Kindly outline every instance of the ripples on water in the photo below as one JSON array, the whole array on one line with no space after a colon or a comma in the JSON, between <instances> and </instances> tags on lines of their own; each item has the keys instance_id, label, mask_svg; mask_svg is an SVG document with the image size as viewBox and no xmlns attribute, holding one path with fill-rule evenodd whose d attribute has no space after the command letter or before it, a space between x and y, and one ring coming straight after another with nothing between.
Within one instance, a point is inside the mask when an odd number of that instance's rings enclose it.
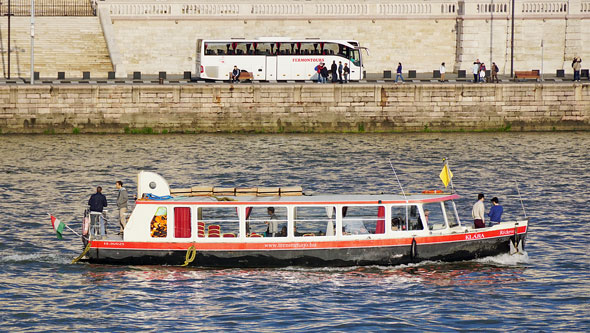
<instances>
[{"instance_id":1,"label":"ripples on water","mask_svg":"<svg viewBox=\"0 0 590 333\"><path fill-rule=\"evenodd\" d=\"M0 136L0 206L4 219L0 233L0 314L2 331L196 331L279 331L484 330L583 331L590 329L590 262L588 250L590 239L589 168L590 133L503 133L493 134L308 135L55 136ZM273 186L302 185L307 193L361 193L400 192L387 159L391 159L405 191L415 192L440 187L439 175L443 156L449 156L456 190L464 197L457 202L463 222L469 222L471 206L478 192L500 197L505 208L505 220L524 217L516 189L520 189L531 224L525 256L504 256L457 263L428 262L415 265L387 267L248 269L219 270L153 266L69 265L70 260L81 251L81 244L68 232L62 242L56 239L45 213L51 212L78 229L78 221L89 197L100 184L110 203L114 204L116 180L121 179L133 194L136 174L140 169L157 171L176 188L199 184L227 186Z\"/></svg>"}]
</instances>

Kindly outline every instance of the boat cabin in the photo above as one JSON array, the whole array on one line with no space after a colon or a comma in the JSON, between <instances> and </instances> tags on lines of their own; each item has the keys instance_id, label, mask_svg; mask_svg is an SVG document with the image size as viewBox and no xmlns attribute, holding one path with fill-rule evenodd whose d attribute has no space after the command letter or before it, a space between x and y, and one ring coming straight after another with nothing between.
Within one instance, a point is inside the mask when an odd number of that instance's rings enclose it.
<instances>
[{"instance_id":1,"label":"boat cabin","mask_svg":"<svg viewBox=\"0 0 590 333\"><path fill-rule=\"evenodd\" d=\"M299 243L338 240L350 240L404 238L435 233L460 226L454 200L459 196L452 194L424 194L403 196L399 195L320 195L276 196L238 195L234 190L233 195L171 196L170 187L162 177L154 173L142 171L138 177L138 199L124 231L123 241L160 242L197 242L228 243L259 242L270 243L295 242Z\"/></svg>"}]
</instances>

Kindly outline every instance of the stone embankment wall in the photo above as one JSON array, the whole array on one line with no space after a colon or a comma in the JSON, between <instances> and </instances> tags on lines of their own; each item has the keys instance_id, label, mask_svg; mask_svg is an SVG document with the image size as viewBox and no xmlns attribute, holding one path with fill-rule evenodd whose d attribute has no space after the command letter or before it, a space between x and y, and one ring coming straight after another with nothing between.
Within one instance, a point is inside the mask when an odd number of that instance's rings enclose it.
<instances>
[{"instance_id":1,"label":"stone embankment wall","mask_svg":"<svg viewBox=\"0 0 590 333\"><path fill-rule=\"evenodd\" d=\"M498 65L502 75L510 73L512 40L514 40L514 70L518 71L538 69L553 75L557 69L564 69L568 75L572 73L571 63L574 55L585 59L590 57L590 34L583 32L590 31L590 0L444 0L413 1L399 0L358 0L352 1L330 0L157 0L107 0L97 2L108 44L120 49L120 57L113 59L113 64L129 73L135 71L154 74L161 70L171 73L195 72L196 39L213 39L273 37L311 38L355 40L370 50L370 56L363 53L366 73L381 73L385 70L395 70L399 61L404 65L404 69L430 73L445 62L448 71L471 70L474 60L479 59L487 64L489 69L492 61ZM513 36L511 15L513 2L515 15Z\"/></svg>"},{"instance_id":2,"label":"stone embankment wall","mask_svg":"<svg viewBox=\"0 0 590 333\"><path fill-rule=\"evenodd\" d=\"M146 129L156 132L169 131L198 132L370 132L507 130L590 130L590 84L480 84L384 85L374 84L352 85L308 85L295 84L273 85L200 85L135 86L129 85L49 85L35 86L17 85L0 87L0 129L2 133L75 133L80 132L117 133Z\"/></svg>"}]
</instances>

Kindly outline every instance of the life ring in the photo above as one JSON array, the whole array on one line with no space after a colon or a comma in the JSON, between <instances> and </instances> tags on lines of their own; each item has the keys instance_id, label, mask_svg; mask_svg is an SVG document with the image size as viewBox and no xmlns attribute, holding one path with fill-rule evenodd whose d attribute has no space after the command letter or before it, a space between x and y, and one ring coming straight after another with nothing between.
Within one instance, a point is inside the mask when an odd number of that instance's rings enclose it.
<instances>
[{"instance_id":1,"label":"life ring","mask_svg":"<svg viewBox=\"0 0 590 333\"><path fill-rule=\"evenodd\" d=\"M425 190L421 193L426 194L440 194L444 192L441 190Z\"/></svg>"}]
</instances>

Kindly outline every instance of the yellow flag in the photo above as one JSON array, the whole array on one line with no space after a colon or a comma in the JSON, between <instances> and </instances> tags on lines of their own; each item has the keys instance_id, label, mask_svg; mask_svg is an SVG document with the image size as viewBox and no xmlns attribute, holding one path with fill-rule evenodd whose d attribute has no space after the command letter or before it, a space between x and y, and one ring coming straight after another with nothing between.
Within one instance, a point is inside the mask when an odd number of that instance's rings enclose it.
<instances>
[{"instance_id":1,"label":"yellow flag","mask_svg":"<svg viewBox=\"0 0 590 333\"><path fill-rule=\"evenodd\" d=\"M443 183L446 189L453 175L449 168L447 164L445 164L439 176Z\"/></svg>"}]
</instances>

